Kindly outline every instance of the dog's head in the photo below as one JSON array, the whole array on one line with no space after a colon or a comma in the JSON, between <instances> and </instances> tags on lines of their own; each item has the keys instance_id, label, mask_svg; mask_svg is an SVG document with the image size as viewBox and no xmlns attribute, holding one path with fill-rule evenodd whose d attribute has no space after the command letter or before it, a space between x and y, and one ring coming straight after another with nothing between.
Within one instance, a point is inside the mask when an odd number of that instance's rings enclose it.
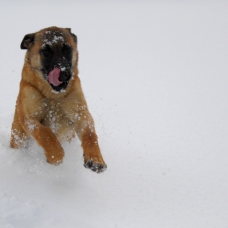
<instances>
[{"instance_id":1,"label":"dog's head","mask_svg":"<svg viewBox=\"0 0 228 228\"><path fill-rule=\"evenodd\" d=\"M67 28L50 27L42 30L36 33L29 34L25 35L21 43L21 49L27 49L27 53L26 57L30 64L33 69L37 71L39 76L43 79L46 80L55 91L62 91L66 89L72 77L73 70L77 65L77 36L71 33L71 29Z\"/></svg>"}]
</instances>

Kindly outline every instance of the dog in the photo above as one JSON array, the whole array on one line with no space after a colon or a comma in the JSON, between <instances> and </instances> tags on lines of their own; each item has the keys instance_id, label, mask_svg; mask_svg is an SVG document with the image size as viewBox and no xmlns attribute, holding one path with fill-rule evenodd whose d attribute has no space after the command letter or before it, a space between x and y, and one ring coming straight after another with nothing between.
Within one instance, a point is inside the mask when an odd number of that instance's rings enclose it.
<instances>
[{"instance_id":1,"label":"dog","mask_svg":"<svg viewBox=\"0 0 228 228\"><path fill-rule=\"evenodd\" d=\"M84 166L98 173L105 171L107 167L104 161L99 147L97 134L96 133L93 119L89 111L82 89L80 80L78 76L78 63L77 36L71 32L71 28L61 28L53 26L48 28L43 29L38 32L25 35L21 43L21 49L26 49L26 52L19 92L16 103L14 119L12 124L10 146L12 148L20 148L27 147L30 139L34 138L39 145L43 148L48 163L56 165L62 162L64 155L64 151L61 145L62 141L69 141L77 134L81 142L84 158Z\"/></svg>"}]
</instances>

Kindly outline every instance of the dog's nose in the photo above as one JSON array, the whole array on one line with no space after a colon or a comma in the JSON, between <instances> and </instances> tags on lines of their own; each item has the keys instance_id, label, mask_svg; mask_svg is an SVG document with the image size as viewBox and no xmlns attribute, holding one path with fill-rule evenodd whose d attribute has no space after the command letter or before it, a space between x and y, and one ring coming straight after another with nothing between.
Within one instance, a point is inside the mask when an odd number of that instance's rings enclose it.
<instances>
[{"instance_id":1,"label":"dog's nose","mask_svg":"<svg viewBox=\"0 0 228 228\"><path fill-rule=\"evenodd\" d=\"M59 79L61 81L67 81L69 78L69 74L65 71L61 71Z\"/></svg>"}]
</instances>

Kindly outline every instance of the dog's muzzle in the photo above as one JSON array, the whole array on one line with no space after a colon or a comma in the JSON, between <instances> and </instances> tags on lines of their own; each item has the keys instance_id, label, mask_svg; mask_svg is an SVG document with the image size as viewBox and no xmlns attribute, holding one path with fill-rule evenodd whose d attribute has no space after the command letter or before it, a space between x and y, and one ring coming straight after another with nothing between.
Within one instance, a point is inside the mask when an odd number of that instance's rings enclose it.
<instances>
[{"instance_id":1,"label":"dog's muzzle","mask_svg":"<svg viewBox=\"0 0 228 228\"><path fill-rule=\"evenodd\" d=\"M50 71L48 75L47 80L54 90L58 91L65 90L68 84L71 77L71 73L65 70L61 71L61 69L57 67L54 68L54 69Z\"/></svg>"}]
</instances>

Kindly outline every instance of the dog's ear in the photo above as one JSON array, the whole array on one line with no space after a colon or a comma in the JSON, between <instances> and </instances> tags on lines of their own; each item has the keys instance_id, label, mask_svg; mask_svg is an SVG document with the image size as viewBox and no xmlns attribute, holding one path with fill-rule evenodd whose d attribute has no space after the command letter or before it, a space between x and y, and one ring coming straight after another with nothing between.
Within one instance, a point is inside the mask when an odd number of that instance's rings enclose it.
<instances>
[{"instance_id":1,"label":"dog's ear","mask_svg":"<svg viewBox=\"0 0 228 228\"><path fill-rule=\"evenodd\" d=\"M66 28L70 33L72 36L74 41L77 43L77 36L73 33L71 32L71 28Z\"/></svg>"},{"instance_id":2,"label":"dog's ear","mask_svg":"<svg viewBox=\"0 0 228 228\"><path fill-rule=\"evenodd\" d=\"M23 49L28 49L29 45L30 44L34 42L35 34L36 33L31 33L33 34L29 34L25 35L22 41L20 46L22 50Z\"/></svg>"}]
</instances>

